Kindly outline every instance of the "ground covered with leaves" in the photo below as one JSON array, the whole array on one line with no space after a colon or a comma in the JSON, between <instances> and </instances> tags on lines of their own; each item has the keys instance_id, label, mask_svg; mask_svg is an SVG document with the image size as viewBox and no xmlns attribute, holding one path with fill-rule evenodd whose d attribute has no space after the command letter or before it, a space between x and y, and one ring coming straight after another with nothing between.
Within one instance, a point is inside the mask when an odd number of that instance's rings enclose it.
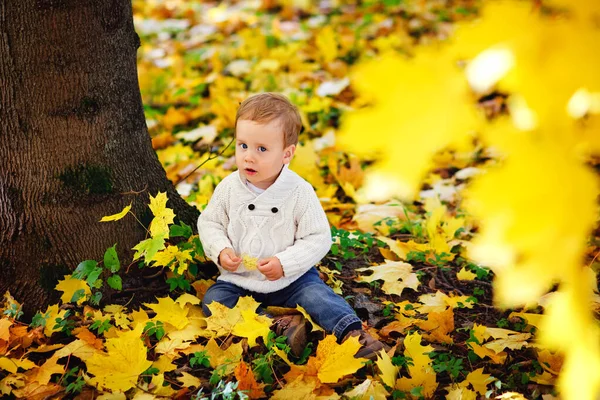
<instances>
[{"instance_id":1,"label":"ground covered with leaves","mask_svg":"<svg viewBox=\"0 0 600 400\"><path fill-rule=\"evenodd\" d=\"M478 231L477 223L461 209L462 191L484 166L495 162L495 153L476 140L460 151L438 151L416 201L365 202L361 189L368 185L364 174L376 157L360 158L335 146L343 114L366 104L365 99L357 96L350 80L352 66L385 53L411 54L417 46L433 46L451 36L454 22L477 18L478 1L445 1L321 2L237 1L217 3L167 0L134 3L135 22L142 44L139 54L139 75L149 130L160 160L182 196L202 210L216 186L234 168L232 138L234 116L240 101L256 91L284 92L301 110L304 126L292 168L313 185L332 224L333 248L318 267L323 279L355 308L367 331L393 348L374 362L353 358L360 344L352 339L341 344L314 323L303 356L292 358L284 340L269 329L272 319L257 312L258 303L245 297L231 310L213 303L211 317L205 318L199 305L207 288L214 282L216 270L204 256L198 237L183 223L176 224L165 193L149 194L148 203L154 218L148 228L148 238L135 247L134 260L121 260L114 247L107 250L103 260L86 260L56 285L62 301L38 312L29 325L21 321L20 305L7 293L0 305L0 392L9 397L33 399L54 398L154 399L165 398L387 399L556 398L555 384L564 358L535 342L544 302L513 311L495 308L492 290L493 273L485 266L469 261L466 252ZM107 304L100 293L106 286L119 291L131 265L145 267L159 284L152 287L157 299L138 306ZM506 111L505 95L497 92L475 100L490 119ZM594 267L598 251L596 234L587 248L586 265ZM111 216L97 216L105 223L118 223L121 218L135 218L127 208ZM301 309L270 309L270 315L305 312Z\"/></svg>"}]
</instances>

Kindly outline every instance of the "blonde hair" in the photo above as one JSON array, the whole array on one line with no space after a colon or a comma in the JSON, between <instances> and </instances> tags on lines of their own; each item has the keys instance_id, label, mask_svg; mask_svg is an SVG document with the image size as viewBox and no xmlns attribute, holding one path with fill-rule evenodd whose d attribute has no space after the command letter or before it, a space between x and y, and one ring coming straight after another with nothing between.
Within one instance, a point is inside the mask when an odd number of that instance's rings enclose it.
<instances>
[{"instance_id":1,"label":"blonde hair","mask_svg":"<svg viewBox=\"0 0 600 400\"><path fill-rule=\"evenodd\" d=\"M298 136L302 126L301 118L297 107L290 102L286 97L280 94L270 92L266 92L251 96L242 102L236 113L235 127L237 128L237 124L238 120L248 120L263 124L269 123L277 118L284 133L284 147L297 144L298 140Z\"/></svg>"}]
</instances>

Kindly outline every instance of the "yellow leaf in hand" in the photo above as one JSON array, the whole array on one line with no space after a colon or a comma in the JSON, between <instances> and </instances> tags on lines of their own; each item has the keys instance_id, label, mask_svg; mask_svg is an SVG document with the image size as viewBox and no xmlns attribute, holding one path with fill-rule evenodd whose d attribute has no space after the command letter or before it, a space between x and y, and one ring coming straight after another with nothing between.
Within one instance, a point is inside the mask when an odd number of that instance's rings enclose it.
<instances>
[{"instance_id":1,"label":"yellow leaf in hand","mask_svg":"<svg viewBox=\"0 0 600 400\"><path fill-rule=\"evenodd\" d=\"M357 337L350 337L341 344L337 344L337 341L334 335L327 335L319 344L317 348L316 357L310 357L309 362L318 372L317 374L320 381L324 383L334 383L344 376L355 372L362 367L366 359L358 358L353 358L361 346Z\"/></svg>"},{"instance_id":2,"label":"yellow leaf in hand","mask_svg":"<svg viewBox=\"0 0 600 400\"><path fill-rule=\"evenodd\" d=\"M131 207L131 204L127 206L121 211L122 212L113 215L101 217L103 218L99 222L103 222L116 221L121 219L130 211Z\"/></svg>"},{"instance_id":3,"label":"yellow leaf in hand","mask_svg":"<svg viewBox=\"0 0 600 400\"><path fill-rule=\"evenodd\" d=\"M257 268L258 258L250 256L251 255L246 254L242 254L242 261L246 270L256 270Z\"/></svg>"},{"instance_id":4,"label":"yellow leaf in hand","mask_svg":"<svg viewBox=\"0 0 600 400\"><path fill-rule=\"evenodd\" d=\"M64 303L69 303L73 298L76 292L82 290L84 295L79 297L76 304L81 304L86 298L86 296L91 294L90 288L86 281L78 279L72 278L71 275L65 275L64 279L59 281L55 288L56 290L64 292L60 299Z\"/></svg>"}]
</instances>

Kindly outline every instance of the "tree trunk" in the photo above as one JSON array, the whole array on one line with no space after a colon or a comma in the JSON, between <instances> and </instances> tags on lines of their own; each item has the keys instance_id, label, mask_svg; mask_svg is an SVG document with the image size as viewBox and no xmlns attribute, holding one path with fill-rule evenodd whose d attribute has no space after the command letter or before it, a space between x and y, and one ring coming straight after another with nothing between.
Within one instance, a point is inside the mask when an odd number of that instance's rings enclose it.
<instances>
[{"instance_id":1,"label":"tree trunk","mask_svg":"<svg viewBox=\"0 0 600 400\"><path fill-rule=\"evenodd\" d=\"M198 211L180 198L169 181L152 148L145 121L137 77L136 52L140 42L134 30L131 3L127 0L1 0L0 8L0 297L8 289L30 314L58 300L53 289L58 279L84 259L101 260L105 250L116 242L119 255L125 264L131 261L131 248L146 236L146 231L131 215L118 222L100 223L100 217L118 212L132 202L132 212L146 223L151 216L147 207L149 195L166 190L169 198L168 206L174 209L179 218L194 226Z\"/></svg>"}]
</instances>

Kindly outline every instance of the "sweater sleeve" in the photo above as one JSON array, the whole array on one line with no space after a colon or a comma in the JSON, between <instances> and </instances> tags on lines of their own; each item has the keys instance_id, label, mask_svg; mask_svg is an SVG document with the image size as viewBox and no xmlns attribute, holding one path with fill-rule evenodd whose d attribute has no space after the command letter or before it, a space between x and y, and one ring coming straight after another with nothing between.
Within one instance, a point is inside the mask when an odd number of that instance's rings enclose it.
<instances>
[{"instance_id":1,"label":"sweater sleeve","mask_svg":"<svg viewBox=\"0 0 600 400\"><path fill-rule=\"evenodd\" d=\"M206 255L210 259L216 264L220 266L219 261L219 254L223 249L228 247L233 248L230 240L227 235L227 227L229 223L229 219L227 203L227 186L225 182L221 182L216 188L207 206L198 219L198 229L199 237Z\"/></svg>"},{"instance_id":2,"label":"sweater sleeve","mask_svg":"<svg viewBox=\"0 0 600 400\"><path fill-rule=\"evenodd\" d=\"M332 242L330 226L325 213L311 185L306 182L300 187L298 202L294 210L295 221L297 221L294 244L290 246L283 251L274 255L281 261L285 276L291 276L304 273L317 263L329 252Z\"/></svg>"}]
</instances>

